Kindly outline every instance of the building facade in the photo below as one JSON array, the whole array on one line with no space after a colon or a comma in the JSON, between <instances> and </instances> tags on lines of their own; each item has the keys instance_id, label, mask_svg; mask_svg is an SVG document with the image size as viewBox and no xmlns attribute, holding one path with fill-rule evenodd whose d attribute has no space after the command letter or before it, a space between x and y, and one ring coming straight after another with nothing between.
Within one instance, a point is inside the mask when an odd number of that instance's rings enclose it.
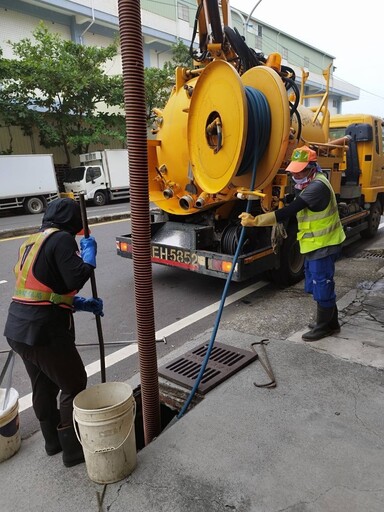
<instances>
[{"instance_id":1,"label":"building facade","mask_svg":"<svg viewBox=\"0 0 384 512\"><path fill-rule=\"evenodd\" d=\"M9 42L16 42L29 37L41 20L54 32L67 39L86 45L107 46L118 36L119 29L118 8L118 0L0 0L0 44L4 57L12 58L12 51ZM333 56L304 43L296 38L245 14L237 9L231 7L231 24L244 38L250 47L267 55L273 52L281 53L284 64L294 69L299 85L303 68L310 73L305 85L305 95L324 92L325 83L322 73L329 65L331 70L329 109L331 114L342 112L342 102L359 99L359 88L333 77ZM141 0L141 17L143 38L144 60L145 67L160 67L172 57L171 47L179 38L189 47L193 33L193 28L197 6L196 0ZM37 147L39 141L28 141L24 138L19 152L48 152ZM107 71L110 74L120 74L122 68L120 54L110 64ZM306 100L306 106L313 106L318 100L310 98Z\"/></svg>"}]
</instances>

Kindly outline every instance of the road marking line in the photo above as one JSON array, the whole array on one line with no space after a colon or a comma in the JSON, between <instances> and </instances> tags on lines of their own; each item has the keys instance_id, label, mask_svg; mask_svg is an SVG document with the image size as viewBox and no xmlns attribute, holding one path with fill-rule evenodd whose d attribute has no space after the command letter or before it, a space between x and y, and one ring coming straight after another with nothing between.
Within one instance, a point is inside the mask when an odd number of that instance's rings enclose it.
<instances>
[{"instance_id":1,"label":"road marking line","mask_svg":"<svg viewBox=\"0 0 384 512\"><path fill-rule=\"evenodd\" d=\"M2 281L1 279L0 284L4 284L8 282L9 281L3 280Z\"/></svg>"},{"instance_id":2,"label":"road marking line","mask_svg":"<svg viewBox=\"0 0 384 512\"><path fill-rule=\"evenodd\" d=\"M219 301L197 312L162 329L156 333L156 339L160 339L175 333L205 317L217 311L221 302ZM105 362L106 368L111 366L124 359L138 352L138 344L132 344L114 352L105 358ZM269 284L268 282L261 281L229 296L226 300L225 307ZM19 411L22 412L32 406L32 395L31 393L19 399ZM88 376L92 376L100 371L100 359L86 366L86 371ZM379 229L384 228L384 222L379 224Z\"/></svg>"},{"instance_id":3,"label":"road marking line","mask_svg":"<svg viewBox=\"0 0 384 512\"><path fill-rule=\"evenodd\" d=\"M156 332L155 339L161 339L177 332L218 311L221 300L214 303L182 319L173 323L166 327ZM133 355L138 352L138 344L136 343L125 347L110 354L105 359L105 367L107 368ZM226 298L225 307L270 284L269 282L264 281L260 281L237 292ZM32 406L32 392L19 399L19 412L26 410ZM88 377L92 376L100 371L100 360L96 360L85 367Z\"/></svg>"}]
</instances>

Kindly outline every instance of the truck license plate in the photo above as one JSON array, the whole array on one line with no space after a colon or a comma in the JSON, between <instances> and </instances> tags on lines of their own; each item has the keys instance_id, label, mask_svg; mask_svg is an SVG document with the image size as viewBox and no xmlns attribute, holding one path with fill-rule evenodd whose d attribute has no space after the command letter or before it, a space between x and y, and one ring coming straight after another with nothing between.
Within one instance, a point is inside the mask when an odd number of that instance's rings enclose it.
<instances>
[{"instance_id":1,"label":"truck license plate","mask_svg":"<svg viewBox=\"0 0 384 512\"><path fill-rule=\"evenodd\" d=\"M151 248L152 256L152 261L157 262L163 263L167 262L169 265L182 267L185 268L198 267L198 255L195 253L184 249L166 246L153 245Z\"/></svg>"}]
</instances>

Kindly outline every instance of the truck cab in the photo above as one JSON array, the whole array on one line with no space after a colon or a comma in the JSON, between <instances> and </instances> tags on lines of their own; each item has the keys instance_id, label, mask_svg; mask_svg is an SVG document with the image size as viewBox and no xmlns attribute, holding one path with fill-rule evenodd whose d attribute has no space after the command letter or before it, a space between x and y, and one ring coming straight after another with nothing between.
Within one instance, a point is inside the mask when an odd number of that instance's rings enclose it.
<instances>
[{"instance_id":1,"label":"truck cab","mask_svg":"<svg viewBox=\"0 0 384 512\"><path fill-rule=\"evenodd\" d=\"M82 192L86 201L93 200L95 205L104 205L106 202L104 190L106 189L105 183L106 181L102 166L100 165L81 165L67 171L64 182L65 192L69 193L73 193L74 197L77 199Z\"/></svg>"},{"instance_id":2,"label":"truck cab","mask_svg":"<svg viewBox=\"0 0 384 512\"><path fill-rule=\"evenodd\" d=\"M331 117L329 133L331 141L338 138L348 135L350 138L348 145L348 150L345 154L345 159L340 167L343 172L342 185L360 185L370 197L373 193L368 190L378 188L377 192L382 191L384 180L384 154L383 150L384 132L384 124L382 119L371 115L361 114L347 114L343 115L336 115Z\"/></svg>"},{"instance_id":3,"label":"truck cab","mask_svg":"<svg viewBox=\"0 0 384 512\"><path fill-rule=\"evenodd\" d=\"M94 206L102 206L115 199L128 199L130 196L128 154L127 150L111 149L106 149L101 151L97 151L80 155L80 166L73 168L67 172L64 182L65 192L73 194L76 200L80 194L84 194L85 201L93 201Z\"/></svg>"},{"instance_id":4,"label":"truck cab","mask_svg":"<svg viewBox=\"0 0 384 512\"><path fill-rule=\"evenodd\" d=\"M367 219L367 228L360 233L362 237L367 238L374 236L380 223L384 207L384 123L382 118L365 114L345 114L331 116L329 132L331 141L347 135L348 139L348 148L340 168L342 175L340 190L335 190L339 198L339 207L342 211L347 209L351 212L353 207L357 205L370 213Z\"/></svg>"}]
</instances>

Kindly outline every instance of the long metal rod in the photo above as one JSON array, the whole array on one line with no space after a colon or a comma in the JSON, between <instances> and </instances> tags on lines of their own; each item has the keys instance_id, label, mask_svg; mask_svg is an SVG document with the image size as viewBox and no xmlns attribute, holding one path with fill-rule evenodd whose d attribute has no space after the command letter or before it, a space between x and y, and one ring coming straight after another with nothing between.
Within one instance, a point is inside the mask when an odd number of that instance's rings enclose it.
<instances>
[{"instance_id":1,"label":"long metal rod","mask_svg":"<svg viewBox=\"0 0 384 512\"><path fill-rule=\"evenodd\" d=\"M104 343L104 346L123 345L138 344L138 340L132 340L128 341L120 341L108 342ZM96 343L76 343L76 346L84 346L82 347L89 346L95 346L98 344ZM156 343L160 343L167 344L167 341L165 337L161 338L163 339L155 339Z\"/></svg>"},{"instance_id":2,"label":"long metal rod","mask_svg":"<svg viewBox=\"0 0 384 512\"><path fill-rule=\"evenodd\" d=\"M101 382L104 383L106 382L105 355L105 351L103 335L100 315L95 315L98 337L100 357L100 362ZM89 238L90 233L88 223L84 195L80 193L80 204L82 220L84 235L85 238ZM98 298L96 282L94 270L92 269L91 273L90 278L92 293L93 298Z\"/></svg>"}]
</instances>

